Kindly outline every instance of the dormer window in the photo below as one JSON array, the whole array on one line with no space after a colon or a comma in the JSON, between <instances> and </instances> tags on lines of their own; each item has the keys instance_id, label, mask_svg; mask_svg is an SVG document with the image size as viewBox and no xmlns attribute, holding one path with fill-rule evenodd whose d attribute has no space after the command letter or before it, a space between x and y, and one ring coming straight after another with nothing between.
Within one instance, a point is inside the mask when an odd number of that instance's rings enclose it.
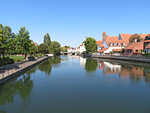
<instances>
[{"instance_id":1,"label":"dormer window","mask_svg":"<svg viewBox=\"0 0 150 113\"><path fill-rule=\"evenodd\" d=\"M114 44L110 43L110 47L111 46Z\"/></svg>"},{"instance_id":2,"label":"dormer window","mask_svg":"<svg viewBox=\"0 0 150 113\"><path fill-rule=\"evenodd\" d=\"M125 43L122 43L123 46L125 46Z\"/></svg>"}]
</instances>

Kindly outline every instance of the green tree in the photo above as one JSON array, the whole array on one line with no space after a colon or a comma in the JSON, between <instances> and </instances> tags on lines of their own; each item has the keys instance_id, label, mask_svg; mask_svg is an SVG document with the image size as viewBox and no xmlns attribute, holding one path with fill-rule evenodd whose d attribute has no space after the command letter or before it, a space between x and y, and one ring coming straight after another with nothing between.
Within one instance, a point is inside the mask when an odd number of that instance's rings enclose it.
<instances>
[{"instance_id":1,"label":"green tree","mask_svg":"<svg viewBox=\"0 0 150 113\"><path fill-rule=\"evenodd\" d=\"M135 42L136 39L138 43L139 42L142 40L140 36L138 34L134 34L133 36L132 34L129 40L130 43Z\"/></svg>"},{"instance_id":2,"label":"green tree","mask_svg":"<svg viewBox=\"0 0 150 113\"><path fill-rule=\"evenodd\" d=\"M38 51L37 45L36 47L33 41L32 42L30 46L29 52L32 56L33 53L35 55Z\"/></svg>"},{"instance_id":3,"label":"green tree","mask_svg":"<svg viewBox=\"0 0 150 113\"><path fill-rule=\"evenodd\" d=\"M54 42L51 42L51 44L49 48L50 53L51 53L55 55L59 55L60 53L61 47L60 49L61 46L59 42L56 41L52 41Z\"/></svg>"},{"instance_id":4,"label":"green tree","mask_svg":"<svg viewBox=\"0 0 150 113\"><path fill-rule=\"evenodd\" d=\"M85 42L86 53L90 53L88 54L93 53L97 52L97 44L95 39L91 37L87 37L86 41Z\"/></svg>"},{"instance_id":5,"label":"green tree","mask_svg":"<svg viewBox=\"0 0 150 113\"><path fill-rule=\"evenodd\" d=\"M9 26L5 26L3 27L1 23L0 26L0 51L3 56L3 59L5 55L9 50L12 44L12 31L10 27Z\"/></svg>"},{"instance_id":6,"label":"green tree","mask_svg":"<svg viewBox=\"0 0 150 113\"><path fill-rule=\"evenodd\" d=\"M44 34L44 44L47 44L49 47L51 43L51 39L49 34L48 32L45 36Z\"/></svg>"},{"instance_id":7,"label":"green tree","mask_svg":"<svg viewBox=\"0 0 150 113\"><path fill-rule=\"evenodd\" d=\"M17 36L16 41L17 41L16 48L18 52L19 50L19 53L26 54L28 54L31 46L32 41L30 39L29 33L27 29L25 27L21 27Z\"/></svg>"},{"instance_id":8,"label":"green tree","mask_svg":"<svg viewBox=\"0 0 150 113\"><path fill-rule=\"evenodd\" d=\"M67 52L67 48L63 47L61 47L61 52Z\"/></svg>"},{"instance_id":9,"label":"green tree","mask_svg":"<svg viewBox=\"0 0 150 113\"><path fill-rule=\"evenodd\" d=\"M48 45L47 45L43 43L39 45L38 48L38 52L44 54L48 54L49 52Z\"/></svg>"}]
</instances>

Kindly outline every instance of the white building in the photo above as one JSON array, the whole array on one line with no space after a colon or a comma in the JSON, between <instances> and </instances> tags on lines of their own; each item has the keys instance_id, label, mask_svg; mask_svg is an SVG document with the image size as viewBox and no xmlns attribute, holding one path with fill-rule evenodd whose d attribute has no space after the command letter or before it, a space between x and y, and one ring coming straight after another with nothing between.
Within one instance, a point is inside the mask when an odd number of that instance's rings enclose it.
<instances>
[{"instance_id":1,"label":"white building","mask_svg":"<svg viewBox=\"0 0 150 113\"><path fill-rule=\"evenodd\" d=\"M86 51L85 47L84 42L80 45L79 49L80 47L80 53L82 53Z\"/></svg>"}]
</instances>

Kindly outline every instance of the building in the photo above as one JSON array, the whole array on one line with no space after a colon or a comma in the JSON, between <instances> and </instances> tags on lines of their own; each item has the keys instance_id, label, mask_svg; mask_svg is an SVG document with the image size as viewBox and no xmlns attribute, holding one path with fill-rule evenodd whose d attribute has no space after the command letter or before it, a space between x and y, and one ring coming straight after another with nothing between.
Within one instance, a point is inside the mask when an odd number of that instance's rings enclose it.
<instances>
[{"instance_id":1,"label":"building","mask_svg":"<svg viewBox=\"0 0 150 113\"><path fill-rule=\"evenodd\" d=\"M150 36L149 38L150 35L148 34L142 34L138 35L141 39L140 43L139 41L138 43L136 38L135 41L127 45L124 49L124 56L127 56L138 55L142 56L143 52L147 52L146 53L150 52L150 45L149 47L150 41ZM134 36L133 34L132 36Z\"/></svg>"},{"instance_id":2,"label":"building","mask_svg":"<svg viewBox=\"0 0 150 113\"><path fill-rule=\"evenodd\" d=\"M80 48L79 51L80 54L86 51L85 44L84 45L85 40L79 47Z\"/></svg>"},{"instance_id":3,"label":"building","mask_svg":"<svg viewBox=\"0 0 150 113\"><path fill-rule=\"evenodd\" d=\"M141 53L145 50L146 52L150 52L148 44L150 43L150 34L139 34L136 36L139 36L142 40L140 42L134 41L136 42L132 43L129 42L130 38L130 37L135 36L135 35L127 34L119 34L119 36L109 36L105 33L107 32L103 32L102 37L103 38L102 41L97 41L98 47L98 53L100 53L100 55L118 55L118 56L122 55L126 55L143 54ZM146 47L147 45L147 49ZM124 54L123 52L124 50Z\"/></svg>"},{"instance_id":4,"label":"building","mask_svg":"<svg viewBox=\"0 0 150 113\"><path fill-rule=\"evenodd\" d=\"M130 44L124 48L124 56L128 56L137 55L142 55L144 49L144 45L143 41L139 42L134 42Z\"/></svg>"},{"instance_id":5,"label":"building","mask_svg":"<svg viewBox=\"0 0 150 113\"><path fill-rule=\"evenodd\" d=\"M103 32L103 36L102 34L103 40L103 45L104 47L102 52L105 54L109 54L108 55L112 53L117 53L114 55L120 55L120 54L125 46L129 44L129 40L131 35L129 34L119 34L119 36L109 36L105 33L107 32Z\"/></svg>"}]
</instances>

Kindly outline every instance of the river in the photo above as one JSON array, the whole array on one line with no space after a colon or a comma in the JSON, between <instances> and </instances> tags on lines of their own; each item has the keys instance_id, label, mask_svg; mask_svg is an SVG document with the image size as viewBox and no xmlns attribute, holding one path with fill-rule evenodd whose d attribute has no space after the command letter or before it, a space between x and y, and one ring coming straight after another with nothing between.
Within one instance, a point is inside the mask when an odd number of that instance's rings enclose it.
<instances>
[{"instance_id":1,"label":"river","mask_svg":"<svg viewBox=\"0 0 150 113\"><path fill-rule=\"evenodd\" d=\"M62 56L60 57L51 58L32 68L26 72L19 75L11 80L0 86L0 113L150 113L150 65L146 64L113 60L94 59L84 58L77 56Z\"/></svg>"}]
</instances>

